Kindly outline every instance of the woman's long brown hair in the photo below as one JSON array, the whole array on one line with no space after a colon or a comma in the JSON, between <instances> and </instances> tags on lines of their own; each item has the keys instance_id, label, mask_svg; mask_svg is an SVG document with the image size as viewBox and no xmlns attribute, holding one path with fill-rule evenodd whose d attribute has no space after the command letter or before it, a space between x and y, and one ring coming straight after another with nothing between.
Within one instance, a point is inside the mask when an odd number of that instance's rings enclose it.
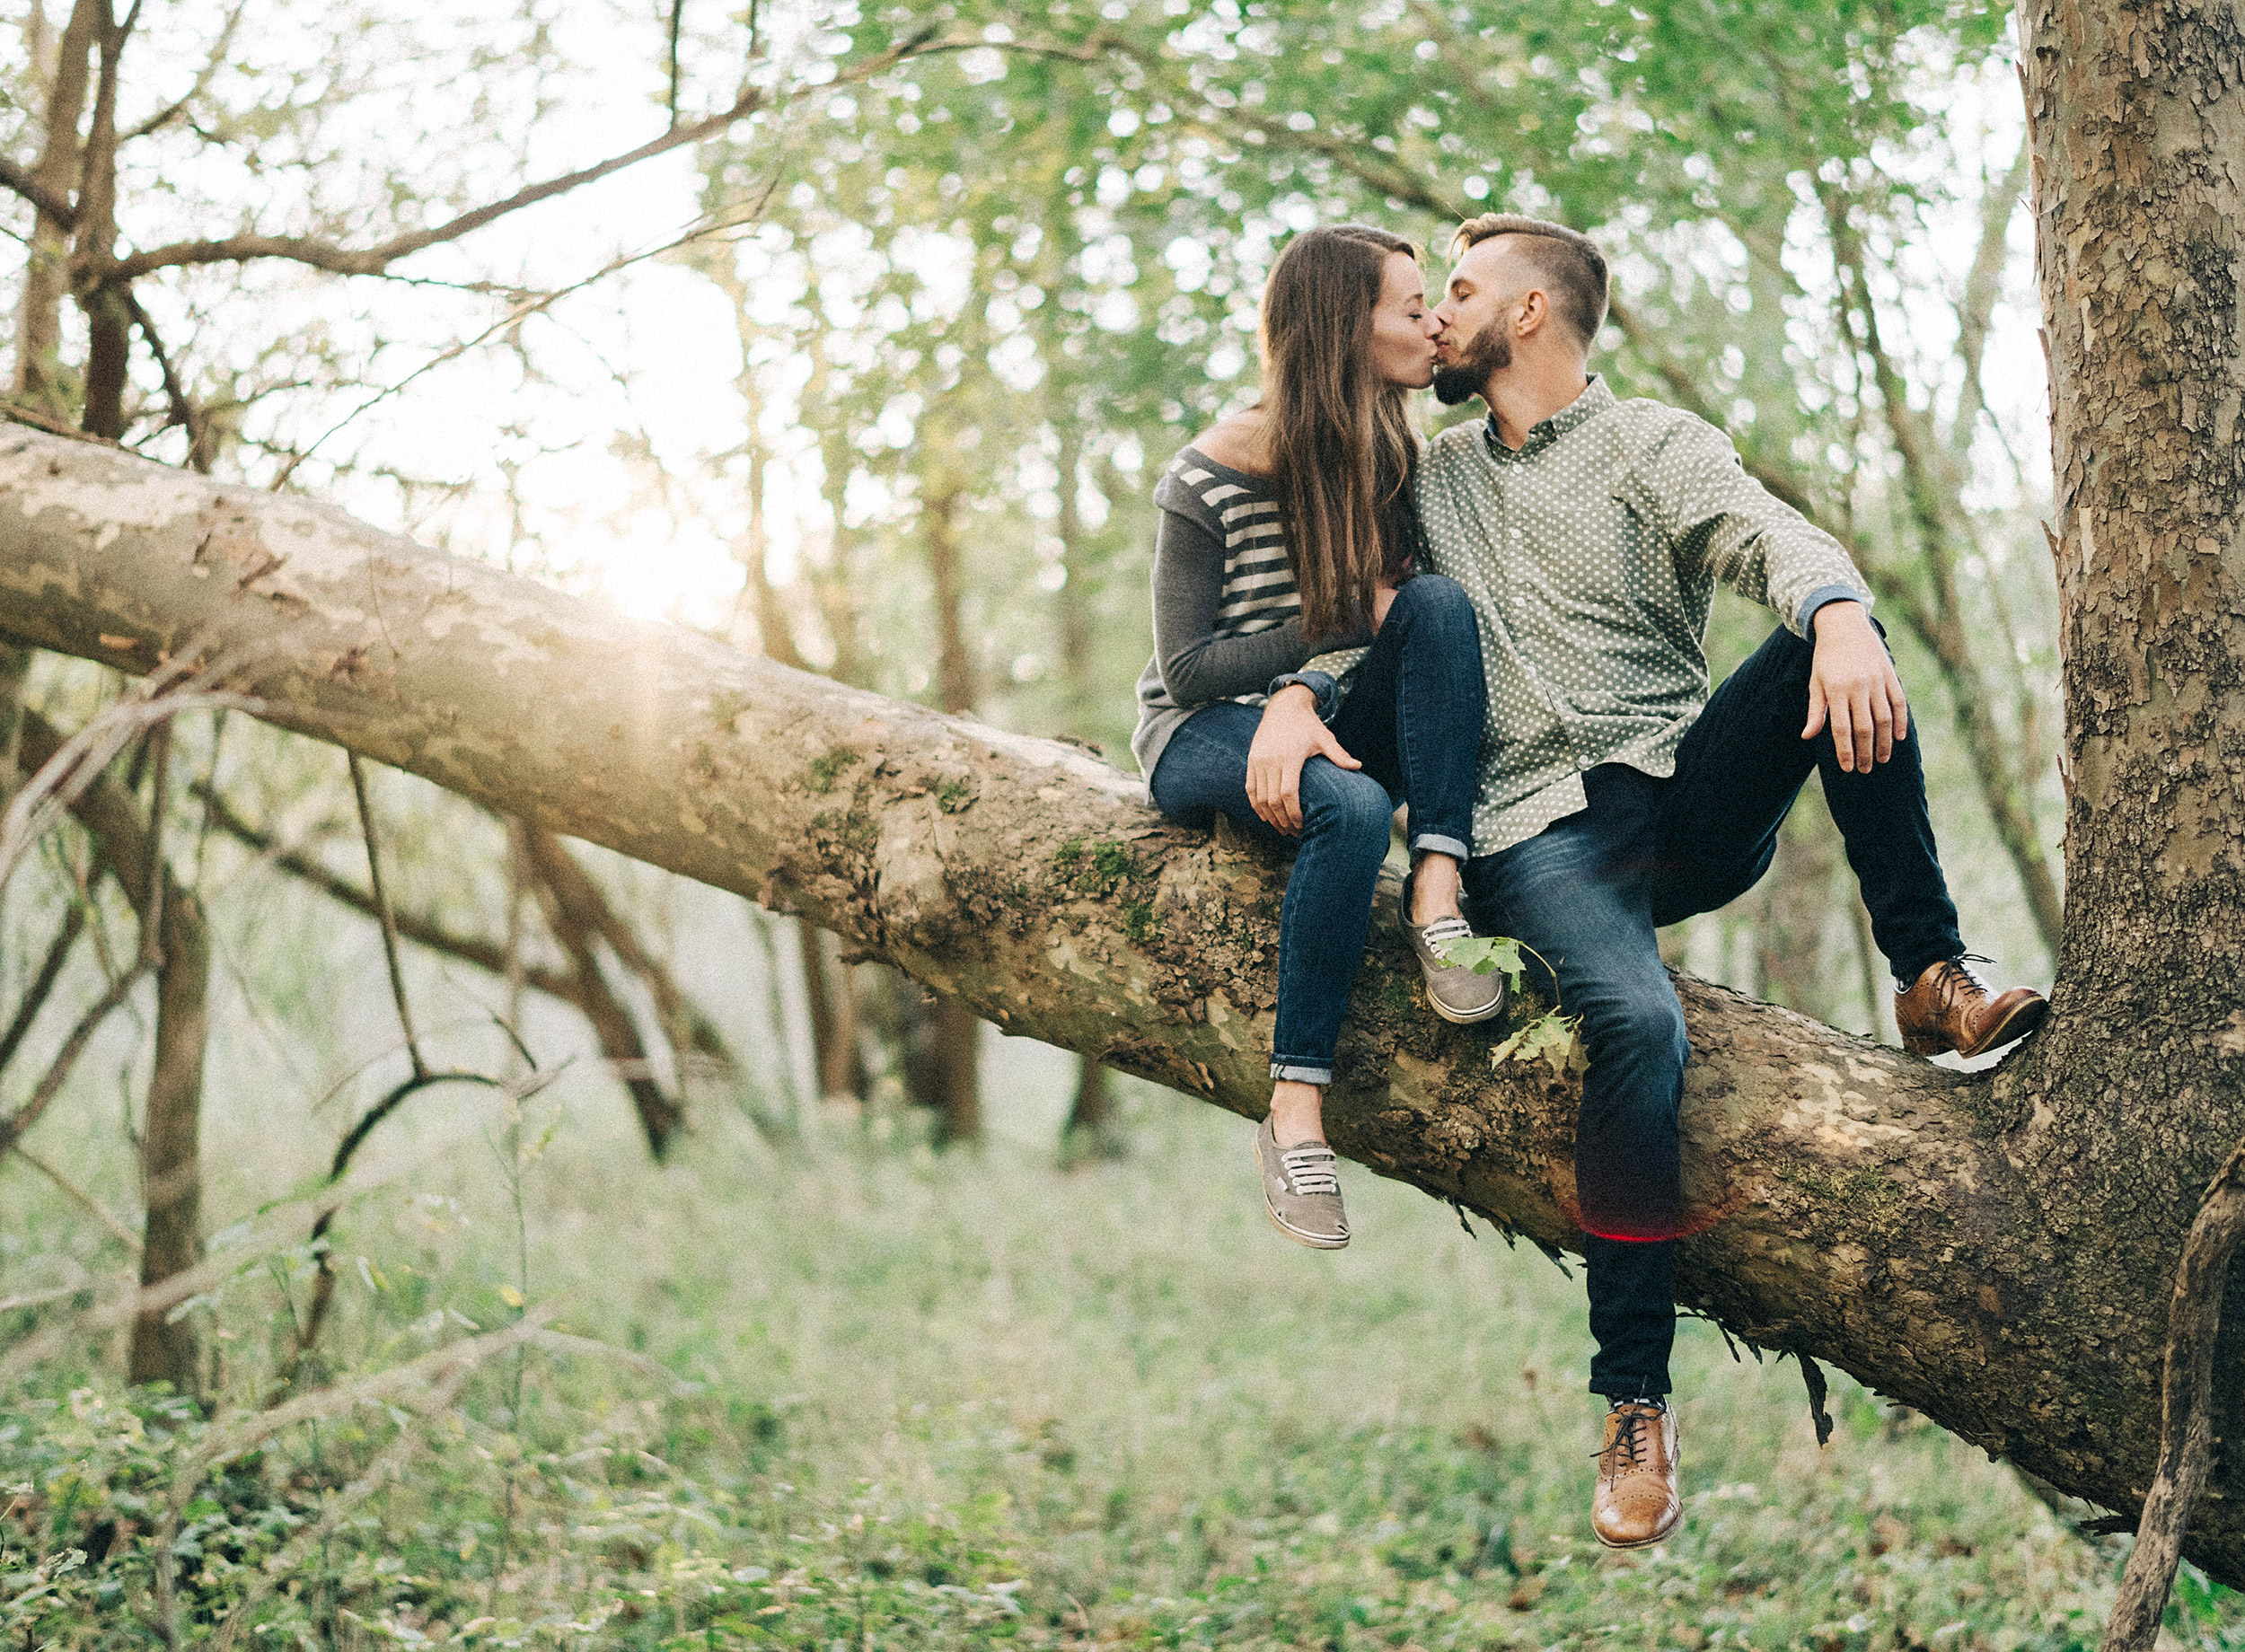
<instances>
[{"instance_id":1,"label":"woman's long brown hair","mask_svg":"<svg viewBox=\"0 0 2245 1652\"><path fill-rule=\"evenodd\" d=\"M1372 328L1388 259L1396 252L1417 256L1408 241L1377 227L1344 224L1305 231L1288 243L1271 272L1261 307L1262 401L1272 478L1299 596L1305 637L1314 641L1341 637L1369 625L1378 579L1400 577L1410 561L1416 537L1409 491L1418 459L1418 443L1407 417L1405 388L1380 379L1372 356Z\"/></svg>"}]
</instances>

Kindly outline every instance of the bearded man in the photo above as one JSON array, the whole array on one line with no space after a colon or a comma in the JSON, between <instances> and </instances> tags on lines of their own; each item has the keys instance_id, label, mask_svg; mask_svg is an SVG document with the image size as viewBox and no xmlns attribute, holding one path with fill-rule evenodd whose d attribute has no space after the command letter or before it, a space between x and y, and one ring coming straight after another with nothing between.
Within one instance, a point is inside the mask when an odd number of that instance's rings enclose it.
<instances>
[{"instance_id":1,"label":"bearded man","mask_svg":"<svg viewBox=\"0 0 2245 1652\"><path fill-rule=\"evenodd\" d=\"M1619 400L1586 364L1607 309L1607 261L1588 237L1553 222L1489 213L1460 227L1439 321L1436 393L1449 405L1481 397L1489 417L1437 436L1418 475L1425 567L1464 585L1480 622L1488 694L1472 856L1464 876L1478 932L1515 936L1541 957L1588 1052L1573 1164L1595 1349L1589 1387L1608 1403L1593 1508L1595 1534L1609 1547L1642 1547L1668 1537L1681 1516L1668 1363L1676 1320L1670 1256L1688 1221L1681 1199L1677 1112L1689 1046L1679 1003L1656 947L1659 927L1721 907L1750 888L1771 863L1780 825L1809 775L1816 771L1897 984L1897 1023L1909 1050L1977 1055L2032 1031L2047 1005L2029 989L1995 992L1970 967L1939 862L1907 703L1860 575L1838 543L1748 478L1727 435L1693 415L1649 400ZM1715 582L1775 610L1783 626L1712 694L1703 642Z\"/></svg>"}]
</instances>

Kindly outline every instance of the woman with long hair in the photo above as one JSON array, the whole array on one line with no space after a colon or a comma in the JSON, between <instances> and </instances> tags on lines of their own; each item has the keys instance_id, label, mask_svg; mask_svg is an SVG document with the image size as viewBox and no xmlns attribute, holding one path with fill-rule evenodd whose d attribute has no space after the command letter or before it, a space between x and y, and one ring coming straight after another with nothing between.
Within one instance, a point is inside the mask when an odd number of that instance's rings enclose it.
<instances>
[{"instance_id":1,"label":"woman with long hair","mask_svg":"<svg viewBox=\"0 0 2245 1652\"><path fill-rule=\"evenodd\" d=\"M1411 243L1384 230L1349 224L1307 230L1290 242L1272 269L1261 308L1262 400L1218 424L1177 454L1156 488L1160 515L1154 568L1155 655L1139 682L1140 724L1131 743L1158 807L1177 823L1207 827L1219 812L1266 846L1298 847L1282 905L1271 1111L1255 1140L1268 1215L1286 1236L1313 1248L1341 1248L1350 1235L1321 1115L1324 1090L1333 1082L1340 1023L1368 936L1372 896L1398 803L1408 803L1411 863L1402 916L1437 1013L1454 1022L1481 1021L1502 1009L1502 978L1449 962L1450 948L1472 934L1459 909L1485 698L1478 630L1466 594L1452 580L1412 571L1418 534L1410 490L1421 452L1406 399L1432 382L1435 331Z\"/></svg>"}]
</instances>

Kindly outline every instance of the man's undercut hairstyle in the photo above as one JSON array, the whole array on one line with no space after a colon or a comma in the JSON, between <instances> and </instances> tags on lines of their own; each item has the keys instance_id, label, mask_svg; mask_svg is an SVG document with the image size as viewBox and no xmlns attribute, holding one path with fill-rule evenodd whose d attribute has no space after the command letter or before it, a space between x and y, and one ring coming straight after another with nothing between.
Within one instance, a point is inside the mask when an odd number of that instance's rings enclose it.
<instances>
[{"instance_id":1,"label":"man's undercut hairstyle","mask_svg":"<svg viewBox=\"0 0 2245 1652\"><path fill-rule=\"evenodd\" d=\"M1448 252L1453 261L1470 247L1498 236L1519 236L1514 250L1533 268L1542 281L1557 314L1572 329L1587 352L1605 322L1608 305L1608 268L1606 259L1589 237L1557 223L1516 214L1487 213L1463 223L1453 235Z\"/></svg>"},{"instance_id":2,"label":"man's undercut hairstyle","mask_svg":"<svg viewBox=\"0 0 2245 1652\"><path fill-rule=\"evenodd\" d=\"M1419 456L1404 386L1381 380L1373 352L1373 327L1389 260L1399 253L1417 260L1412 242L1375 226L1344 224L1305 230L1287 244L1272 268L1262 300L1259 335L1263 367L1262 409L1268 434L1272 486L1300 600L1304 635L1316 642L1370 628L1377 584L1399 581L1410 563L1417 538L1409 492Z\"/></svg>"}]
</instances>

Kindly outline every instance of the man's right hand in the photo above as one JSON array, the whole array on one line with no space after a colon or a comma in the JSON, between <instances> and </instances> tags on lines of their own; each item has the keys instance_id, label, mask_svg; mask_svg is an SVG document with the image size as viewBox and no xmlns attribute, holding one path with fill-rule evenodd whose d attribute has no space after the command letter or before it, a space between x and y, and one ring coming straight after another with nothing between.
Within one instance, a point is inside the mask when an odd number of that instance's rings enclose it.
<instances>
[{"instance_id":1,"label":"man's right hand","mask_svg":"<svg viewBox=\"0 0 2245 1652\"><path fill-rule=\"evenodd\" d=\"M1341 746L1317 716L1316 696L1307 685L1290 683L1270 699L1250 747L1246 778L1246 795L1258 816L1283 833L1299 836L1302 822L1299 784L1303 765L1311 756L1323 755L1340 768L1355 770L1362 766Z\"/></svg>"}]
</instances>

